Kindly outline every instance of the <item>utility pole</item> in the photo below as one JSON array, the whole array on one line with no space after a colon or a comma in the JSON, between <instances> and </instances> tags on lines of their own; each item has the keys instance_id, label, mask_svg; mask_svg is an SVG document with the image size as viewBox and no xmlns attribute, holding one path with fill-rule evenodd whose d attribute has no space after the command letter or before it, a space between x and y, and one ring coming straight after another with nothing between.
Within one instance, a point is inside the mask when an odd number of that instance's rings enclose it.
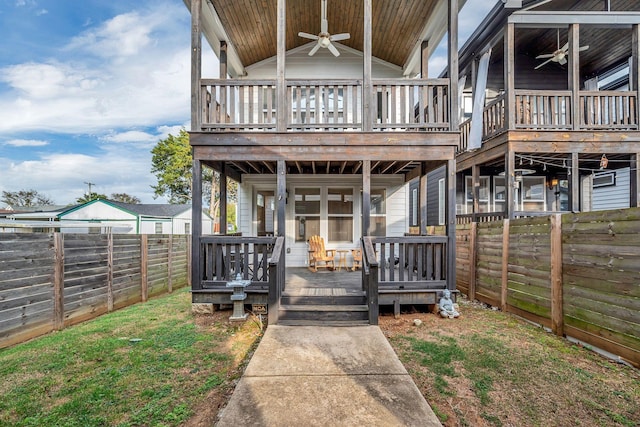
<instances>
[{"instance_id":1,"label":"utility pole","mask_svg":"<svg viewBox=\"0 0 640 427\"><path fill-rule=\"evenodd\" d=\"M88 191L89 189L88 195L91 196L92 194L92 186L96 185L95 184L90 182L84 182L84 184L88 185Z\"/></svg>"}]
</instances>

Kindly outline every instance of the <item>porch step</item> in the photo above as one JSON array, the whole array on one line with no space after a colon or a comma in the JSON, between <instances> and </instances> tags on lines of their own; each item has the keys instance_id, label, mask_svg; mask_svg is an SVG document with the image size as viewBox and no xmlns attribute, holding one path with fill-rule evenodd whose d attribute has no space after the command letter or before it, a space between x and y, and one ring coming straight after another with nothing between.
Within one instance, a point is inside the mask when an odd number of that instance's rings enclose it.
<instances>
[{"instance_id":1,"label":"porch step","mask_svg":"<svg viewBox=\"0 0 640 427\"><path fill-rule=\"evenodd\" d=\"M327 295L315 296L284 293L281 298L281 304L286 305L335 305L333 306L341 305L362 305L366 304L366 297L364 293L360 294L346 295Z\"/></svg>"},{"instance_id":2,"label":"porch step","mask_svg":"<svg viewBox=\"0 0 640 427\"><path fill-rule=\"evenodd\" d=\"M278 323L290 325L305 325L309 324L319 325L323 324L340 325L368 324L368 305L360 304L308 304L281 304L280 306Z\"/></svg>"}]
</instances>

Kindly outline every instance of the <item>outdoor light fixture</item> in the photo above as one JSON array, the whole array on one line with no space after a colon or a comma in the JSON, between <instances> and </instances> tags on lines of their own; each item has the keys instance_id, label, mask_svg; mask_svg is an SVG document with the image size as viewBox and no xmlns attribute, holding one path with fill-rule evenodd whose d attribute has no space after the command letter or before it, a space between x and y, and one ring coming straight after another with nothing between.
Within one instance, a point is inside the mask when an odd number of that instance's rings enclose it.
<instances>
[{"instance_id":1,"label":"outdoor light fixture","mask_svg":"<svg viewBox=\"0 0 640 427\"><path fill-rule=\"evenodd\" d=\"M608 165L608 160L605 154L603 154L600 160L600 169L606 169Z\"/></svg>"}]
</instances>

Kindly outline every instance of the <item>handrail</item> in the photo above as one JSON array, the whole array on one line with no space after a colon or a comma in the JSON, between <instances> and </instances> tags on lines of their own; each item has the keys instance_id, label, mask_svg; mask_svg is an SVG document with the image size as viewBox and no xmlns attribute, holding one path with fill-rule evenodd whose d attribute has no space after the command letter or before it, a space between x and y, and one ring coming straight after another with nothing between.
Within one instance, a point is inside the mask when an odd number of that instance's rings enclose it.
<instances>
[{"instance_id":1,"label":"handrail","mask_svg":"<svg viewBox=\"0 0 640 427\"><path fill-rule=\"evenodd\" d=\"M283 258L285 240L283 236L278 236L276 240L271 258L268 260L269 278L268 309L268 322L272 325L277 324L278 320L280 304L280 299L283 291L285 275L284 274L284 256Z\"/></svg>"},{"instance_id":2,"label":"handrail","mask_svg":"<svg viewBox=\"0 0 640 427\"><path fill-rule=\"evenodd\" d=\"M369 323L372 325L378 325L379 307L378 276L378 262L376 256L375 249L371 237L367 236L363 236L361 241L363 250L362 269L362 281L367 301L369 317Z\"/></svg>"}]
</instances>

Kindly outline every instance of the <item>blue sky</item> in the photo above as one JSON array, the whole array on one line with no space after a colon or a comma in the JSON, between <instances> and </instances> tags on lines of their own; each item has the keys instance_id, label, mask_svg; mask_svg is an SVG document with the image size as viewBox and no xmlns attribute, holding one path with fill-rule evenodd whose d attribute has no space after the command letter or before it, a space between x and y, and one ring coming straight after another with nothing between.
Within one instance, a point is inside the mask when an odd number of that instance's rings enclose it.
<instances>
[{"instance_id":1,"label":"blue sky","mask_svg":"<svg viewBox=\"0 0 640 427\"><path fill-rule=\"evenodd\" d=\"M127 193L141 199L143 203L166 202L162 198L154 199L151 187L156 181L151 172L151 149L158 140L189 126L190 45L190 19L188 11L181 0L0 0L0 141L0 191L36 190L60 204L71 203L88 191L87 181L94 184L92 190L101 194ZM460 17L461 44L494 4L494 0L469 0ZM431 60L433 71L446 63L446 51L439 49ZM205 56L204 63L207 69L217 69L213 57Z\"/></svg>"}]
</instances>

